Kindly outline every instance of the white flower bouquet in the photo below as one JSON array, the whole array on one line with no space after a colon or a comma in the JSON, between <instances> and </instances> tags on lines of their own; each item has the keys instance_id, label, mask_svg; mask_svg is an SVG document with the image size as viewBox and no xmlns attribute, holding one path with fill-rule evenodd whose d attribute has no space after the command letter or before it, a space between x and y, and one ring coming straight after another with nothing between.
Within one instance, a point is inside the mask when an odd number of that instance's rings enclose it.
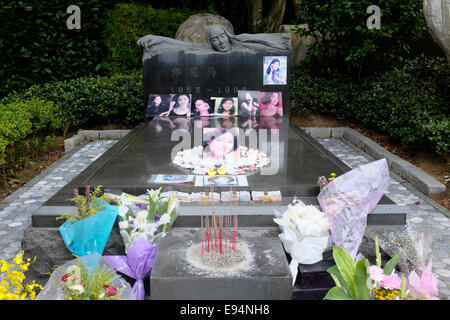
<instances>
[{"instance_id":1,"label":"white flower bouquet","mask_svg":"<svg viewBox=\"0 0 450 320\"><path fill-rule=\"evenodd\" d=\"M301 201L298 205L289 205L287 210L282 214L277 213L274 222L278 224L282 232L279 236L286 251L291 255L292 259L290 265L290 269L293 276L293 284L295 283L297 272L298 263L307 264L313 264L323 259L322 253L330 246L330 241L328 220L325 214L312 205L305 206Z\"/></svg>"},{"instance_id":2,"label":"white flower bouquet","mask_svg":"<svg viewBox=\"0 0 450 320\"><path fill-rule=\"evenodd\" d=\"M169 197L160 196L161 188L154 190L148 190L148 200L141 196L137 197L124 193L119 198L120 205L119 208L119 228L125 247L126 254L140 238L146 238L152 245L156 245L162 237L164 237L168 230L172 225L178 215L179 202L176 198L176 194L173 194Z\"/></svg>"}]
</instances>

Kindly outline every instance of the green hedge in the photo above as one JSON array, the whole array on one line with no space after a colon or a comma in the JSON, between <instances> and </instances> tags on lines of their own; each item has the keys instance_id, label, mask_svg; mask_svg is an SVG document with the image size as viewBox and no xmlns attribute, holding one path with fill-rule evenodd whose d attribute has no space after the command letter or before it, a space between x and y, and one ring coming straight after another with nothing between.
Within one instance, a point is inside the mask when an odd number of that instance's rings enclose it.
<instances>
[{"instance_id":1,"label":"green hedge","mask_svg":"<svg viewBox=\"0 0 450 320\"><path fill-rule=\"evenodd\" d=\"M75 79L63 81L56 81L45 83L41 85L34 85L27 89L22 91L12 93L0 101L2 103L25 102L36 98L53 103L61 111L59 116L65 131L69 129L77 129L91 125L95 125L112 123L131 124L136 124L143 119L145 112L143 102L142 71L135 71L123 75L82 77Z\"/></svg>"},{"instance_id":2,"label":"green hedge","mask_svg":"<svg viewBox=\"0 0 450 320\"><path fill-rule=\"evenodd\" d=\"M314 76L306 69L298 68L293 70L291 80L292 114L299 114L315 112L333 115L341 119L352 119L366 126L376 128L398 139L405 145L409 147L428 147L440 154L448 154L450 150L449 144L450 138L450 93L449 82L450 68L445 58L427 58L423 55L406 61L401 68L397 68L377 76L371 77L360 82L352 82L350 78L341 74L336 74L327 78Z\"/></svg>"},{"instance_id":3,"label":"green hedge","mask_svg":"<svg viewBox=\"0 0 450 320\"><path fill-rule=\"evenodd\" d=\"M102 34L106 17L106 12L116 4L118 0L81 0L75 1L49 0L41 2L33 0L14 1L3 1L0 7L0 20L2 24L0 31L0 73L0 98L13 90L19 90L34 84L54 80L70 79L93 73L101 73L107 70L104 61L107 53ZM81 30L67 30L66 21L70 15L66 13L67 7L73 4L79 5L81 12Z\"/></svg>"},{"instance_id":4,"label":"green hedge","mask_svg":"<svg viewBox=\"0 0 450 320\"><path fill-rule=\"evenodd\" d=\"M30 159L52 146L54 134L61 129L62 123L59 116L59 108L52 102L33 98L29 100L4 103L0 102L0 164L2 168L1 174L6 185L6 175L25 166Z\"/></svg>"},{"instance_id":5,"label":"green hedge","mask_svg":"<svg viewBox=\"0 0 450 320\"><path fill-rule=\"evenodd\" d=\"M319 0L298 0L297 4L300 13L299 22L308 24L309 30L297 29L300 34L317 37L319 41L309 48L307 61L313 61L317 72L321 71L325 73L336 70L342 73L346 73L360 79L375 71L384 71L412 56L411 52L415 42L424 37L429 37L423 12L423 0L380 0L375 2L371 0L329 0L325 1ZM381 11L381 20L380 29L369 29L366 24L370 15L365 12L370 5L378 5Z\"/></svg>"},{"instance_id":6,"label":"green hedge","mask_svg":"<svg viewBox=\"0 0 450 320\"><path fill-rule=\"evenodd\" d=\"M149 5L138 4L134 3L121 3L109 12L105 31L106 45L109 50L108 61L112 72L127 72L131 70L142 68L142 48L137 46L137 40L143 36L150 34L164 36L174 38L178 27L193 14L204 12L215 13L213 9L209 9L197 11L187 10L188 9L180 10L170 8L166 9L156 9Z\"/></svg>"}]
</instances>

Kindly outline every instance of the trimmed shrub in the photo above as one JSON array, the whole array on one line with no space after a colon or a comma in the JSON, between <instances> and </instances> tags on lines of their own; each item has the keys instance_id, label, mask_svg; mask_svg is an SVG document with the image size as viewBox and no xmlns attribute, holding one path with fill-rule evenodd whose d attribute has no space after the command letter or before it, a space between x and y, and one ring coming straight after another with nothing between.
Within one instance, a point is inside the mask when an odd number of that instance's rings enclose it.
<instances>
[{"instance_id":1,"label":"trimmed shrub","mask_svg":"<svg viewBox=\"0 0 450 320\"><path fill-rule=\"evenodd\" d=\"M25 101L15 101L7 103L0 103L0 163L4 182L6 185L6 179L7 171L13 170L26 166L30 157L32 158L40 152L46 151L53 143L54 134L60 129L62 124L59 117L59 111L53 102L33 98Z\"/></svg>"},{"instance_id":2,"label":"trimmed shrub","mask_svg":"<svg viewBox=\"0 0 450 320\"><path fill-rule=\"evenodd\" d=\"M137 44L137 40L143 36L150 34L164 36L174 38L178 27L191 15L202 12L215 13L211 8L203 11L179 10L171 8L165 9L156 9L149 5L130 3L121 3L109 12L105 31L106 45L109 50L108 61L112 72L125 72L141 68L142 50Z\"/></svg>"},{"instance_id":3,"label":"trimmed shrub","mask_svg":"<svg viewBox=\"0 0 450 320\"><path fill-rule=\"evenodd\" d=\"M450 138L450 93L449 82L450 68L445 58L427 58L423 55L406 61L401 68L397 68L380 75L371 77L361 82L352 82L348 77L341 75L334 75L326 78L322 77L313 77L306 70L301 68L293 69L291 87L292 114L299 114L310 112L316 112L333 115L341 119L351 119L359 122L366 126L376 128L392 137L397 138L405 145L411 147L427 147L439 154L448 154L450 150L449 144Z\"/></svg>"},{"instance_id":4,"label":"trimmed shrub","mask_svg":"<svg viewBox=\"0 0 450 320\"><path fill-rule=\"evenodd\" d=\"M0 103L24 102L36 98L51 102L58 107L64 130L72 129L76 129L95 124L97 125L113 123L130 124L136 124L144 118L145 109L143 105L142 71L137 71L122 75L118 74L108 77L93 76L91 77L81 77L76 79L64 81L55 81L38 85L34 85L27 89L19 92L15 92L2 99Z\"/></svg>"}]
</instances>

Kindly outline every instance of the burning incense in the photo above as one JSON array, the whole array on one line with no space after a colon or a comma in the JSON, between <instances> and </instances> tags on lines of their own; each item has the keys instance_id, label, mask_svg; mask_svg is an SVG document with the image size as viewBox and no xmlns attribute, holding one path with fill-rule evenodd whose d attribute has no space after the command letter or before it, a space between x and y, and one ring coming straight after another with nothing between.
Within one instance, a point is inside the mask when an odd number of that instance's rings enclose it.
<instances>
[{"instance_id":1,"label":"burning incense","mask_svg":"<svg viewBox=\"0 0 450 320\"><path fill-rule=\"evenodd\" d=\"M233 242L232 247L233 245L233 251L236 251L237 232L238 219L236 214L235 216L234 214L234 225L233 238Z\"/></svg>"},{"instance_id":2,"label":"burning incense","mask_svg":"<svg viewBox=\"0 0 450 320\"><path fill-rule=\"evenodd\" d=\"M210 246L209 229L209 221L208 217L204 218L206 219L206 237L207 247L207 251L210 252Z\"/></svg>"},{"instance_id":3,"label":"burning incense","mask_svg":"<svg viewBox=\"0 0 450 320\"><path fill-rule=\"evenodd\" d=\"M214 248L216 249L218 248L217 229L217 224L215 212L214 201L214 190L211 184L210 187L210 191L212 202L212 221L214 232Z\"/></svg>"},{"instance_id":4,"label":"burning incense","mask_svg":"<svg viewBox=\"0 0 450 320\"><path fill-rule=\"evenodd\" d=\"M202 249L201 254L202 252L202 259L203 257L204 242L204 238L203 231L204 233L203 222L203 199L200 200L202 200L201 203L201 241Z\"/></svg>"}]
</instances>

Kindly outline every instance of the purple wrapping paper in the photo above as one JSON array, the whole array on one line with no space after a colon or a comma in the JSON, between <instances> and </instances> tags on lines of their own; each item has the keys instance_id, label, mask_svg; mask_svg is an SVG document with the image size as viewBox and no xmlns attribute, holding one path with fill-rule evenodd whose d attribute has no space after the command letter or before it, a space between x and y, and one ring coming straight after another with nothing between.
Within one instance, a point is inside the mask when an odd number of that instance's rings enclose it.
<instances>
[{"instance_id":1,"label":"purple wrapping paper","mask_svg":"<svg viewBox=\"0 0 450 320\"><path fill-rule=\"evenodd\" d=\"M118 271L137 280L133 287L133 292L137 300L144 300L145 296L145 292L143 280L144 279L150 276L156 254L158 248L157 246L153 246L144 238L142 238L135 243L126 256L121 256L117 255L113 256L105 256L109 263Z\"/></svg>"},{"instance_id":2,"label":"purple wrapping paper","mask_svg":"<svg viewBox=\"0 0 450 320\"><path fill-rule=\"evenodd\" d=\"M319 203L322 211L326 214L328 218L331 236L332 240L335 245L343 248L355 259L365 231L367 223L367 216L375 207L389 186L389 171L386 159L381 159L356 168L344 174L333 180L323 188L317 197Z\"/></svg>"}]
</instances>

